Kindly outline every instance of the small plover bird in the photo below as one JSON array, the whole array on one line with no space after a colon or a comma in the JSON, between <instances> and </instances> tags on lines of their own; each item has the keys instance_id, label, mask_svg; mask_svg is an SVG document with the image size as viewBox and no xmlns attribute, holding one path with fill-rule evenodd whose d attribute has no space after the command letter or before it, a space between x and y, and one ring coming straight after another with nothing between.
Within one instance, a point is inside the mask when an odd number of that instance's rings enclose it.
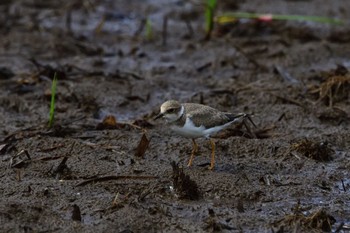
<instances>
[{"instance_id":1,"label":"small plover bird","mask_svg":"<svg viewBox=\"0 0 350 233\"><path fill-rule=\"evenodd\" d=\"M195 140L197 138L204 137L210 140L211 148L211 160L209 169L213 169L215 165L215 142L209 137L212 135L227 127L234 122L245 120L243 119L249 115L242 113L235 114L223 112L205 105L193 103L180 103L174 100L170 100L163 103L160 108L160 113L154 119L158 119L162 117L165 118L171 129L177 134L187 138L191 138L193 143L193 148L190 159L187 166L191 166L195 155L198 151L198 146Z\"/></svg>"}]
</instances>

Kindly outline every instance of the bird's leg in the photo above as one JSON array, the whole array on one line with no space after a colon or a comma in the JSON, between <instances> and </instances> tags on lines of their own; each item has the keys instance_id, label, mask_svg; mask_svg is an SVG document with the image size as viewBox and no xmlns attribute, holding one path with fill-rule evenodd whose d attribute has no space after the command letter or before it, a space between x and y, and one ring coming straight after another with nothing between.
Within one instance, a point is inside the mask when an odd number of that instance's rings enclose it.
<instances>
[{"instance_id":1,"label":"bird's leg","mask_svg":"<svg viewBox=\"0 0 350 233\"><path fill-rule=\"evenodd\" d=\"M198 151L198 146L196 142L195 143L195 139L192 139L193 145L193 150L192 150L190 159L187 166L189 167L192 166L192 163L195 155Z\"/></svg>"},{"instance_id":2,"label":"bird's leg","mask_svg":"<svg viewBox=\"0 0 350 233\"><path fill-rule=\"evenodd\" d=\"M213 169L215 165L215 142L214 140L210 138L209 141L210 139L211 149L212 149L211 154L211 160L209 169L212 170L213 170Z\"/></svg>"}]
</instances>

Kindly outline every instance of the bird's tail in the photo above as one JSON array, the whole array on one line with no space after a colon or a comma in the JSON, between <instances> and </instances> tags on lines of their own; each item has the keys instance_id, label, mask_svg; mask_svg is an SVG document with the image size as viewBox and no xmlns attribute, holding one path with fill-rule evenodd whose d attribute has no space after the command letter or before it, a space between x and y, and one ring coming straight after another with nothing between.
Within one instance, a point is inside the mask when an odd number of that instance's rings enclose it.
<instances>
[{"instance_id":1,"label":"bird's tail","mask_svg":"<svg viewBox=\"0 0 350 233\"><path fill-rule=\"evenodd\" d=\"M243 120L246 116L248 114L242 113L235 114L229 113L226 114L226 115L229 119L230 121L235 122Z\"/></svg>"},{"instance_id":2,"label":"bird's tail","mask_svg":"<svg viewBox=\"0 0 350 233\"><path fill-rule=\"evenodd\" d=\"M231 120L229 121L235 122L242 121L247 119L251 122L254 127L256 127L255 123L252 121L251 116L250 114L243 113L233 114L229 113L225 115Z\"/></svg>"}]
</instances>

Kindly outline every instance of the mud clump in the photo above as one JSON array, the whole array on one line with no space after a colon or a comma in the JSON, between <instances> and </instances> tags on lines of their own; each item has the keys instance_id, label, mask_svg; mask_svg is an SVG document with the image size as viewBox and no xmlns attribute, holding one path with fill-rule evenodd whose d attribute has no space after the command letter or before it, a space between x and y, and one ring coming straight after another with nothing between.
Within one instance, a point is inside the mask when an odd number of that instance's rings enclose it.
<instances>
[{"instance_id":1,"label":"mud clump","mask_svg":"<svg viewBox=\"0 0 350 233\"><path fill-rule=\"evenodd\" d=\"M173 161L171 164L173 171L172 177L173 183L174 188L178 195L180 199L198 200L200 197L200 192L198 186L195 181L191 180L190 176L185 174L182 168L181 168Z\"/></svg>"},{"instance_id":2,"label":"mud clump","mask_svg":"<svg viewBox=\"0 0 350 233\"><path fill-rule=\"evenodd\" d=\"M303 139L291 145L291 149L298 152L306 157L311 158L318 161L329 161L333 160L332 154L335 152L329 147L329 146L327 142L315 142L307 139Z\"/></svg>"}]
</instances>

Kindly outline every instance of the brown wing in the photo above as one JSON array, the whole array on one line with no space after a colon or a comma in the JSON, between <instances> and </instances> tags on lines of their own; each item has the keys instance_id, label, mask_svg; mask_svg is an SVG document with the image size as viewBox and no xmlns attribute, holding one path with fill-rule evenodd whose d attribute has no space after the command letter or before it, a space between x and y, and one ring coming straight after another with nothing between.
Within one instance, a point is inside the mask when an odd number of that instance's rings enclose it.
<instances>
[{"instance_id":1,"label":"brown wing","mask_svg":"<svg viewBox=\"0 0 350 233\"><path fill-rule=\"evenodd\" d=\"M186 110L185 115L194 121L195 126L199 127L203 125L206 128L210 128L218 125L222 125L227 123L231 121L229 117L224 113L217 110L211 107L205 105L190 103L191 104L186 103L184 104L183 104ZM207 116L210 115L210 117Z\"/></svg>"}]
</instances>

